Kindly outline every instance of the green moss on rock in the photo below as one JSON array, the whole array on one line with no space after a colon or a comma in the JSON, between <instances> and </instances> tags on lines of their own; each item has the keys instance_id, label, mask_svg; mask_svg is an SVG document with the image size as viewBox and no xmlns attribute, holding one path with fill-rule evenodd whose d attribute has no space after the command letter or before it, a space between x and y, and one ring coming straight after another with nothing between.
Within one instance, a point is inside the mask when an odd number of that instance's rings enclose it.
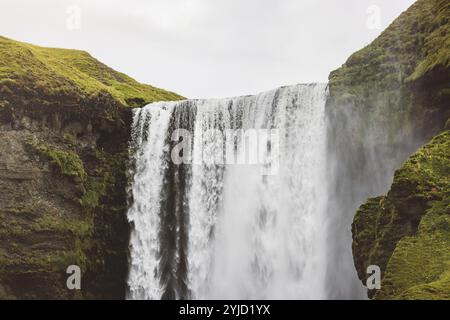
<instances>
[{"instance_id":1,"label":"green moss on rock","mask_svg":"<svg viewBox=\"0 0 450 320\"><path fill-rule=\"evenodd\" d=\"M411 156L395 174L393 183L390 190L386 196L370 199L359 208L352 225L354 262L361 280L366 283L366 270L369 265L378 265L383 272L382 290L369 292L369 296L379 299L445 299L449 298L450 244L450 130L437 136Z\"/></svg>"},{"instance_id":2,"label":"green moss on rock","mask_svg":"<svg viewBox=\"0 0 450 320\"><path fill-rule=\"evenodd\" d=\"M104 65L83 51L40 47L0 37L0 186L5 190L0 196L0 298L19 299L124 299L126 290L126 285L129 226L126 217L126 171L128 140L130 135L131 107L138 107L154 101L183 99L179 95L138 82ZM69 291L66 286L66 268L74 263L82 268L82 291Z\"/></svg>"},{"instance_id":3,"label":"green moss on rock","mask_svg":"<svg viewBox=\"0 0 450 320\"><path fill-rule=\"evenodd\" d=\"M412 82L417 80L436 69L447 70L450 66L450 27L449 23L450 5L447 0L419 0L403 13L371 44L353 54L343 66L330 74L330 87L337 94L338 98L340 93L362 99L365 95L386 90L397 89L405 82Z\"/></svg>"},{"instance_id":4,"label":"green moss on rock","mask_svg":"<svg viewBox=\"0 0 450 320\"><path fill-rule=\"evenodd\" d=\"M86 174L83 163L79 157L76 153L70 150L63 151L53 147L53 148L47 145L42 144L37 147L39 151L43 155L49 158L52 164L56 166L60 170L61 174L65 175L69 177L73 178L76 183L83 184L86 180Z\"/></svg>"},{"instance_id":5,"label":"green moss on rock","mask_svg":"<svg viewBox=\"0 0 450 320\"><path fill-rule=\"evenodd\" d=\"M388 263L382 286L382 290L376 294L376 299L385 299L389 298L400 299L450 299L450 280L447 273L450 272L450 224L449 197L445 202L447 209L443 211L434 212L427 212L422 220L416 235L409 237L402 238L397 245Z\"/></svg>"},{"instance_id":6,"label":"green moss on rock","mask_svg":"<svg viewBox=\"0 0 450 320\"><path fill-rule=\"evenodd\" d=\"M376 132L379 127L383 128L383 132L376 137L380 144L401 144L409 138L425 141L442 131L450 114L448 104L450 93L448 85L450 81L450 4L447 0L418 0L406 11L401 14L382 34L369 45L354 54L338 69L330 73L329 79L330 97L328 106L339 112L351 112L358 121L349 124L352 135L352 139L357 147L364 147L366 135L370 132ZM344 142L348 137L343 134L338 134Z\"/></svg>"}]
</instances>

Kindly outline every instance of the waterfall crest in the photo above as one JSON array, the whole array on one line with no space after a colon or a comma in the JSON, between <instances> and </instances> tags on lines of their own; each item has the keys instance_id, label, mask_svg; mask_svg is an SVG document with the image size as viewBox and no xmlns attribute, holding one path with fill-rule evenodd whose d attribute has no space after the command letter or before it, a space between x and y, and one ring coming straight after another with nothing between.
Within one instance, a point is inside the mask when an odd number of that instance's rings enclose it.
<instances>
[{"instance_id":1,"label":"waterfall crest","mask_svg":"<svg viewBox=\"0 0 450 320\"><path fill-rule=\"evenodd\" d=\"M131 151L131 182L129 193L131 199L128 215L132 228L130 243L130 269L128 283L130 299L326 299L327 238L327 195L325 105L327 96L326 84L308 84L284 87L257 95L217 100L194 100L155 103L133 111ZM225 139L220 139L220 133L230 130L276 130L278 155L276 170L270 174L262 174L269 163L237 163L231 164L209 161L226 154ZM179 164L173 162L173 151L180 141L174 138L177 128L192 133L192 139L182 140L191 147L193 163ZM247 139L232 140L238 157L248 159ZM267 149L275 150L274 142Z\"/></svg>"}]
</instances>

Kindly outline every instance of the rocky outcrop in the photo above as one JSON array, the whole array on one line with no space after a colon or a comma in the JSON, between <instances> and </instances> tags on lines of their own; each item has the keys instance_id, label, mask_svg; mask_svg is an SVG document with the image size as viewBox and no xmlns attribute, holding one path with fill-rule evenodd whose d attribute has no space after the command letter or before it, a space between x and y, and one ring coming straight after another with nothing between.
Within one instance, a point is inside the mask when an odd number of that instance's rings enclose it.
<instances>
[{"instance_id":1,"label":"rocky outcrop","mask_svg":"<svg viewBox=\"0 0 450 320\"><path fill-rule=\"evenodd\" d=\"M178 95L138 83L132 79L105 66L84 52L59 49L47 49L0 38L0 188L2 192L0 196L0 299L120 299L125 297L126 285L129 226L126 217L127 200L126 193L127 180L126 173L131 117L131 107L157 100L180 99ZM66 270L69 265L78 265L82 272L81 290L69 290L66 285L67 275Z\"/></svg>"},{"instance_id":2,"label":"rocky outcrop","mask_svg":"<svg viewBox=\"0 0 450 320\"><path fill-rule=\"evenodd\" d=\"M125 215L126 203L125 191L126 182L125 171L129 116L125 111L114 121L101 123L94 113L87 117L79 117L78 112L62 106L49 111L34 105L40 111L35 114L27 113L24 106L15 105L10 107L7 119L2 118L0 133L0 183L2 191L0 198L0 297L25 299L48 298L123 298L127 263L126 253L128 228ZM66 285L66 268L70 265L81 266L83 278L81 291L68 291ZM107 142L110 135L115 137L115 146ZM95 106L89 106L91 111Z\"/></svg>"},{"instance_id":3,"label":"rocky outcrop","mask_svg":"<svg viewBox=\"0 0 450 320\"><path fill-rule=\"evenodd\" d=\"M389 193L392 198L399 189L409 201L396 203L398 212L410 212L404 215L395 215L398 219L398 228L381 230L380 226L392 224L393 204L384 197L373 198L388 191L395 171L422 145L443 131L449 118L450 85L450 2L443 0L419 0L395 20L374 42L352 55L342 67L331 73L329 78L330 98L327 104L329 131L328 151L330 159L329 175L331 180L329 212L337 212L331 223L337 226L337 234L330 236L334 252L343 252L348 244L342 235L346 233L354 215L361 203L366 203L359 209L353 229L353 256L359 277L365 285L366 272L365 266L378 263L386 276L390 256L404 237L416 234L426 208L423 199L417 199L411 185L403 185L401 189L394 183ZM391 288L395 294L379 293L377 298L393 298L401 289L396 282ZM378 214L380 206L388 213ZM336 255L332 261L340 260ZM384 284L388 281L385 275Z\"/></svg>"},{"instance_id":4,"label":"rocky outcrop","mask_svg":"<svg viewBox=\"0 0 450 320\"><path fill-rule=\"evenodd\" d=\"M387 195L370 199L358 209L352 225L354 259L359 278L365 282L367 277L366 270L369 265L378 265L383 272L381 290L371 290L369 295L378 299L450 299L450 148L450 131L446 131L434 138L407 160L395 174L393 183Z\"/></svg>"}]
</instances>

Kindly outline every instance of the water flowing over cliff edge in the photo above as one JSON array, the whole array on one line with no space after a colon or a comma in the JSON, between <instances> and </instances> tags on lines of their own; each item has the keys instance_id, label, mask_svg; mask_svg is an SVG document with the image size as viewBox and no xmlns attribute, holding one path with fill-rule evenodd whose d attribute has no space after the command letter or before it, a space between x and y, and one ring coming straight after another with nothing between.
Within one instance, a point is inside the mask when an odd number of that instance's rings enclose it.
<instances>
[{"instance_id":1,"label":"water flowing over cliff edge","mask_svg":"<svg viewBox=\"0 0 450 320\"><path fill-rule=\"evenodd\" d=\"M448 275L449 215L448 149L450 118L450 3L446 0L419 0L386 29L374 42L352 55L342 67L330 74L327 98L323 85L304 85L282 88L253 97L161 103L143 109L131 110L155 101L183 99L179 95L139 83L99 62L84 51L44 48L0 37L0 185L3 191L0 197L0 299L123 299L128 285L128 298L230 297L235 298L364 298L367 265L378 264L382 272L382 290L369 290L369 296L377 299L448 299L450 280ZM169 137L175 127L182 127L199 137L196 124L221 130L232 124L236 128L279 128L284 145L278 175L262 174L272 167L264 163L250 166L176 165L168 160L167 153L177 145ZM66 286L66 267L73 264L80 265L83 274L82 291L69 291ZM221 150L213 134L205 139L207 154L214 155ZM131 236L131 265L127 262L129 230L127 215L134 230ZM134 156L128 168L128 143L133 120L132 152ZM127 170L131 170L134 182L129 189L127 206ZM268 143L265 150L276 149L276 144ZM199 142L193 139L191 145L198 151Z\"/></svg>"},{"instance_id":2,"label":"water flowing over cliff edge","mask_svg":"<svg viewBox=\"0 0 450 320\"><path fill-rule=\"evenodd\" d=\"M326 84L309 84L284 87L254 96L217 100L203 100L155 103L134 111L131 144L134 168L133 182L130 191L133 201L127 215L133 227L130 243L131 259L129 279L129 298L147 299L174 298L227 298L232 299L327 298L325 279L327 252L326 244L327 220L325 211L327 196L325 169L325 120ZM264 175L261 170L268 163L252 164L219 164L205 161L206 158L224 154L226 141L207 130L216 129L219 134L227 130L272 129L279 130L279 160L275 174ZM194 135L188 144L192 145L193 157L203 152L203 161L199 163L175 165L170 155L177 141L171 141L172 133L181 127ZM245 138L235 140L237 154L246 152Z\"/></svg>"}]
</instances>

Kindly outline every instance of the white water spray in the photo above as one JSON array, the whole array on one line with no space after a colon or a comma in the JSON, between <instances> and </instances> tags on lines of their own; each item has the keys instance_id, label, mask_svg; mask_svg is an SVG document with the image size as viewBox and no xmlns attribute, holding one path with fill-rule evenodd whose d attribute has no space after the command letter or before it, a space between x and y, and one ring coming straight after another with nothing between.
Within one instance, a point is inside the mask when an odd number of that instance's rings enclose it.
<instances>
[{"instance_id":1,"label":"white water spray","mask_svg":"<svg viewBox=\"0 0 450 320\"><path fill-rule=\"evenodd\" d=\"M326 234L326 204L327 200L325 108L327 85L312 84L285 87L255 96L216 100L204 100L158 103L134 111L132 148L133 178L130 194L133 200L127 215L133 227L130 243L129 299L189 298L198 299L327 299L325 277L327 262ZM229 129L276 129L279 133L279 167L275 175L261 175L261 165L240 164L226 165L209 164L173 165L170 158L172 131L181 127L193 132L193 153L211 156L223 152L224 146L215 136L204 136L199 140L199 131L214 129L222 131ZM245 152L243 142L238 141L237 152Z\"/></svg>"}]
</instances>

